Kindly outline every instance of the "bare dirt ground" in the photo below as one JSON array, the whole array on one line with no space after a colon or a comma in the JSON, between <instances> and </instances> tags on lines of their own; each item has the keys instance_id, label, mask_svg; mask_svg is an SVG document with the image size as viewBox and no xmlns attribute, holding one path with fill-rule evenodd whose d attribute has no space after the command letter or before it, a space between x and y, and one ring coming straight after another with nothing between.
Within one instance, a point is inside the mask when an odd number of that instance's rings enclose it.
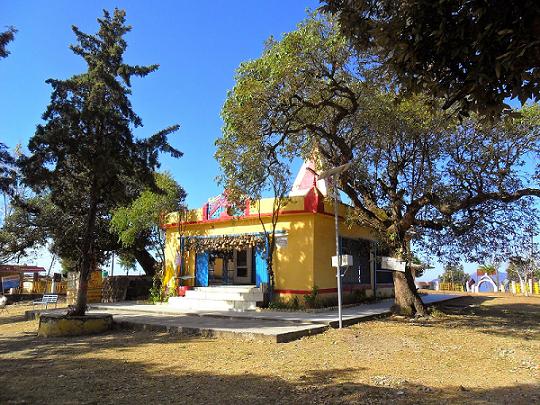
<instances>
[{"instance_id":1,"label":"bare dirt ground","mask_svg":"<svg viewBox=\"0 0 540 405\"><path fill-rule=\"evenodd\" d=\"M234 339L212 339L190 338L145 332L115 332L90 337L44 339L36 337L37 321L23 321L24 306L10 306L10 314L0 314L0 404L141 404L164 403L253 404L400 403L488 403L531 404L540 403L540 298L471 296L443 303L429 320L413 321L397 318L389 318L367 322L342 330L331 330L323 334L284 344Z\"/></svg>"}]
</instances>

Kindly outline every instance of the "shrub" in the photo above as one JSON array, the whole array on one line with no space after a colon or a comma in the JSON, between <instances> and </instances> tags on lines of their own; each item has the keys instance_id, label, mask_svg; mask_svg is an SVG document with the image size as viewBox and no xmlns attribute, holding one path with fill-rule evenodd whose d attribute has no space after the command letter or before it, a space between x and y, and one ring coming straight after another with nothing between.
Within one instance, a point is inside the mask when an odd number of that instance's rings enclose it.
<instances>
[{"instance_id":1,"label":"shrub","mask_svg":"<svg viewBox=\"0 0 540 405\"><path fill-rule=\"evenodd\" d=\"M319 292L318 286L314 285L310 293L304 295L304 301L307 308L317 308L318 300L317 300Z\"/></svg>"}]
</instances>

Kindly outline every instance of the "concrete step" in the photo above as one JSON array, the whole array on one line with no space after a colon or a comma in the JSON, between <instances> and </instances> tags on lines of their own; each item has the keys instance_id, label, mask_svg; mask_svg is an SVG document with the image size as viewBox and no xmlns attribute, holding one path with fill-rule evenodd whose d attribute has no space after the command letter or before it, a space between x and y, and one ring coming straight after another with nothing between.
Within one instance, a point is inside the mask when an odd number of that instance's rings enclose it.
<instances>
[{"instance_id":1,"label":"concrete step","mask_svg":"<svg viewBox=\"0 0 540 405\"><path fill-rule=\"evenodd\" d=\"M224 285L222 286L195 287L192 291L201 291L214 293L225 292L233 292L237 293L240 292L245 292L247 293L256 291L260 291L262 290L254 285Z\"/></svg>"},{"instance_id":2,"label":"concrete step","mask_svg":"<svg viewBox=\"0 0 540 405\"><path fill-rule=\"evenodd\" d=\"M186 299L187 298L203 300L211 300L242 301L255 301L255 302L263 300L263 295L262 291L256 292L245 293L225 292L212 292L206 291L188 290L185 294Z\"/></svg>"},{"instance_id":3,"label":"concrete step","mask_svg":"<svg viewBox=\"0 0 540 405\"><path fill-rule=\"evenodd\" d=\"M223 300L213 300L184 297L170 297L168 303L169 306L180 310L204 310L247 311L256 309L256 301Z\"/></svg>"},{"instance_id":4,"label":"concrete step","mask_svg":"<svg viewBox=\"0 0 540 405\"><path fill-rule=\"evenodd\" d=\"M256 303L264 300L262 289L252 285L228 285L221 286L197 287L186 292L184 297L173 297L169 299L169 306L182 310L220 310L247 311L256 309Z\"/></svg>"}]
</instances>

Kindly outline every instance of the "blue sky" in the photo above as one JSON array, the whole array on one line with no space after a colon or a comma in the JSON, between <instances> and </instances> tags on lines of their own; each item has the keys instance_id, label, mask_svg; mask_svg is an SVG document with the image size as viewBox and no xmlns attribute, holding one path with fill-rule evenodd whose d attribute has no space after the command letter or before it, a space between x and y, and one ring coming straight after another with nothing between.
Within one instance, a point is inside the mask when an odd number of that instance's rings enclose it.
<instances>
[{"instance_id":1,"label":"blue sky","mask_svg":"<svg viewBox=\"0 0 540 405\"><path fill-rule=\"evenodd\" d=\"M305 0L227 1L223 0L203 1L50 1L16 1L0 3L0 28L13 24L19 31L9 47L11 55L0 62L0 141L12 147L19 143L26 146L49 100L50 88L44 81L49 78L65 78L85 70L84 62L67 47L76 41L70 25L76 25L85 32L92 33L97 32L96 18L102 15L102 9L112 10L116 7L126 9L128 22L134 29L126 37L129 46L126 55L126 62L134 64L160 64L159 70L143 79L134 79L132 100L135 111L143 118L144 127L137 130L136 134L142 137L175 123L180 124L181 130L170 138L172 144L184 152L184 157L177 160L164 156L162 160L162 169L170 171L188 192L188 206L200 206L210 197L220 192L214 180L220 171L214 159L214 141L221 133L220 111L228 91L234 84L234 72L241 62L260 56L266 39L272 35L278 37L291 30L305 17L307 8L315 9L320 2Z\"/></svg>"},{"instance_id":2,"label":"blue sky","mask_svg":"<svg viewBox=\"0 0 540 405\"><path fill-rule=\"evenodd\" d=\"M254 1L223 0L191 1L49 1L22 1L0 2L0 30L7 26L15 26L18 30L15 41L9 44L10 56L0 62L0 141L11 147L21 143L25 148L49 101L50 88L44 81L49 78L66 78L83 71L85 66L81 58L73 54L68 46L76 41L70 26L77 25L83 32L94 33L99 28L95 18L101 17L103 8L111 11L116 7L126 10L128 23L134 28L127 36L128 48L125 61L132 64L160 64L159 70L143 79L134 79L132 101L134 109L143 119L144 127L136 130L137 136L145 137L172 124L180 124L181 130L170 138L171 144L185 153L182 159L174 159L164 156L162 160L162 170L168 170L188 192L187 204L192 207L202 206L208 197L218 194L220 190L214 181L220 170L213 157L215 139L220 136L222 123L219 115L227 93L234 86L234 72L241 62L259 57L268 36L278 37L294 28L306 15L306 9L316 9L320 2L307 0L276 0ZM40 251L34 262L48 268L50 261L50 254Z\"/></svg>"},{"instance_id":3,"label":"blue sky","mask_svg":"<svg viewBox=\"0 0 540 405\"><path fill-rule=\"evenodd\" d=\"M134 27L126 38L129 45L125 60L132 64L160 64L159 70L143 79L134 79L132 102L135 110L143 119L144 127L136 130L138 136L144 137L172 124L180 124L181 130L170 138L172 144L184 152L184 157L176 160L166 156L162 158L162 170L168 170L188 192L187 202L190 207L199 207L211 196L221 191L214 181L220 170L213 157L215 140L221 133L220 111L228 91L234 84L234 72L241 62L260 57L266 39L270 36L280 37L284 33L292 30L306 15L306 9L317 9L319 0L254 0L158 1L68 1L0 1L0 29L13 24L18 30L15 41L9 44L11 55L0 62L0 141L12 147L19 143L25 146L32 135L49 100L50 88L44 81L49 78L65 78L84 71L85 66L81 58L73 54L68 46L76 41L70 25L76 25L84 32L93 33L99 28L95 18L102 16L102 9L124 8L127 13L127 22ZM424 278L433 279L442 267L438 264L436 269L428 272ZM474 272L475 266L469 263L465 270ZM44 257L38 264L45 265L49 261Z\"/></svg>"}]
</instances>

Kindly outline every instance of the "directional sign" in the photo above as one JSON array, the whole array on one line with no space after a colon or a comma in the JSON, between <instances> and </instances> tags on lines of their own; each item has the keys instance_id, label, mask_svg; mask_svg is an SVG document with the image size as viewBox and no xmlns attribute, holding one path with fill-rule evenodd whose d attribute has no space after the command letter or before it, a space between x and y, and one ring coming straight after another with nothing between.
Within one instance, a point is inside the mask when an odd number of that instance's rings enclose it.
<instances>
[{"instance_id":1,"label":"directional sign","mask_svg":"<svg viewBox=\"0 0 540 405\"><path fill-rule=\"evenodd\" d=\"M343 267L348 267L353 265L353 257L350 255L341 255L341 261L340 266ZM338 256L332 256L332 267L338 267Z\"/></svg>"},{"instance_id":2,"label":"directional sign","mask_svg":"<svg viewBox=\"0 0 540 405\"><path fill-rule=\"evenodd\" d=\"M392 257L383 257L385 256L381 257L381 268L387 270L403 272L405 272L405 270L406 262Z\"/></svg>"}]
</instances>

